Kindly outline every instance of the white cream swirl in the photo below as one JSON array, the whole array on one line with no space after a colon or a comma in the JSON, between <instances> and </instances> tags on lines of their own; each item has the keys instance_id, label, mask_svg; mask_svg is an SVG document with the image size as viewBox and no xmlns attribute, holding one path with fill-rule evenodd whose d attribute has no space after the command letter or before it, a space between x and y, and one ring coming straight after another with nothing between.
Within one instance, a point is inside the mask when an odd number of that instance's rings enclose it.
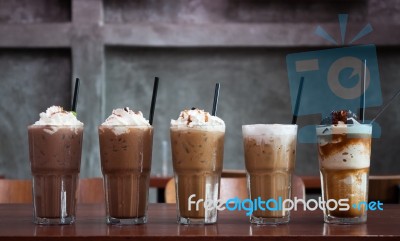
<instances>
[{"instance_id":1,"label":"white cream swirl","mask_svg":"<svg viewBox=\"0 0 400 241\"><path fill-rule=\"evenodd\" d=\"M102 125L110 126L121 125L126 125L145 126L150 126L149 121L144 118L142 112L140 111L134 112L136 111L131 110L127 107L123 108L125 109L120 108L113 110L112 113L105 121Z\"/></svg>"},{"instance_id":2,"label":"white cream swirl","mask_svg":"<svg viewBox=\"0 0 400 241\"><path fill-rule=\"evenodd\" d=\"M318 144L320 149L329 144L334 145L341 145L340 143L344 140L350 139L352 138L365 141L361 141L346 143L339 151L324 155L325 156L318 155L320 166L327 169L355 169L368 168L370 165L371 146L372 125L368 124L338 124L336 125L323 125L317 126L316 131L318 139ZM332 139L333 135L345 136L350 135L350 137L336 138Z\"/></svg>"},{"instance_id":3,"label":"white cream swirl","mask_svg":"<svg viewBox=\"0 0 400 241\"><path fill-rule=\"evenodd\" d=\"M59 106L51 106L44 112L40 113L40 117L39 121L36 121L34 125L74 125L83 126L83 123L79 121L73 113L73 112L63 110L63 108Z\"/></svg>"},{"instance_id":4,"label":"white cream swirl","mask_svg":"<svg viewBox=\"0 0 400 241\"><path fill-rule=\"evenodd\" d=\"M216 116L213 116L203 110L197 109L193 109L189 110L185 110L181 112L179 118L176 120L171 120L171 127L175 127L182 128L180 127L196 128L208 130L219 131L225 131L225 124L223 120Z\"/></svg>"}]
</instances>

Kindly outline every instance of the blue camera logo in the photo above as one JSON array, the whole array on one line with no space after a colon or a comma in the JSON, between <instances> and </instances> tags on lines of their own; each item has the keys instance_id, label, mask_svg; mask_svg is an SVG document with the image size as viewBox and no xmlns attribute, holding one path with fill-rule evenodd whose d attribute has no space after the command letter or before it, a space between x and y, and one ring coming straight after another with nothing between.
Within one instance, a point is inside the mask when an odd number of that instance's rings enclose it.
<instances>
[{"instance_id":1,"label":"blue camera logo","mask_svg":"<svg viewBox=\"0 0 400 241\"><path fill-rule=\"evenodd\" d=\"M316 114L321 114L322 118L329 115L334 110L350 110L355 113L359 112L361 100L365 102L365 107L374 107L382 105L382 99L378 64L375 45L360 45L322 50L291 54L286 57L289 82L292 110L294 114L301 77L304 81L301 93L301 99L298 109L297 116ZM299 130L298 139L301 143L316 143L315 125L310 125L304 127ZM337 42L318 26L316 33L322 36L328 40L335 43ZM373 29L368 24L351 42ZM339 15L341 29L347 25L347 15ZM380 128L378 124L374 123L373 134L375 138L380 136ZM363 67L365 63L365 85L361 86L364 80L363 75ZM344 40L344 31L342 31L342 44ZM368 119L363 122L368 123Z\"/></svg>"}]
</instances>

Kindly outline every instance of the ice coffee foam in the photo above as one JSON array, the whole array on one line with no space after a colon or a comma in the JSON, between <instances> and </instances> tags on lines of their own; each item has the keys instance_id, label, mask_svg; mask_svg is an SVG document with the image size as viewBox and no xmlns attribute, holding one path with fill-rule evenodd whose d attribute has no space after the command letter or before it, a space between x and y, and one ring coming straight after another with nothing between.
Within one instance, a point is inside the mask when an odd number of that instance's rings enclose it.
<instances>
[{"instance_id":1,"label":"ice coffee foam","mask_svg":"<svg viewBox=\"0 0 400 241\"><path fill-rule=\"evenodd\" d=\"M225 132L225 124L223 120L216 116L213 116L203 110L197 109L193 109L189 110L185 110L181 112L179 118L176 120L171 120L171 127L182 128L193 128L210 131L218 131Z\"/></svg>"},{"instance_id":2,"label":"ice coffee foam","mask_svg":"<svg viewBox=\"0 0 400 241\"><path fill-rule=\"evenodd\" d=\"M63 108L59 106L51 106L44 112L40 113L40 117L39 121L36 121L34 125L54 125L67 126L71 125L76 126L83 126L83 123L78 120L77 119L75 115L71 112L63 110Z\"/></svg>"},{"instance_id":3,"label":"ice coffee foam","mask_svg":"<svg viewBox=\"0 0 400 241\"><path fill-rule=\"evenodd\" d=\"M243 138L250 138L255 139L258 145L263 144L269 144L271 145L275 143L278 138L280 144L288 143L292 142L295 137L296 139L297 131L297 125L272 124L256 124L252 125L242 125Z\"/></svg>"},{"instance_id":4,"label":"ice coffee foam","mask_svg":"<svg viewBox=\"0 0 400 241\"><path fill-rule=\"evenodd\" d=\"M106 126L113 129L113 132L117 135L118 135L129 132L129 128L125 128L129 126L142 127L146 128L151 127L148 120L145 119L141 111L134 111L130 109L127 107L123 108L119 108L113 110L111 115L106 119L104 123L102 123L102 126Z\"/></svg>"},{"instance_id":5,"label":"ice coffee foam","mask_svg":"<svg viewBox=\"0 0 400 241\"><path fill-rule=\"evenodd\" d=\"M134 111L130 109L127 107L123 108L125 109L120 108L113 110L112 113L105 121L102 125L112 126L119 125L125 125L144 126L150 126L149 121L144 118L142 112L140 111Z\"/></svg>"},{"instance_id":6,"label":"ice coffee foam","mask_svg":"<svg viewBox=\"0 0 400 241\"><path fill-rule=\"evenodd\" d=\"M372 133L372 126L367 124L353 124L349 125L343 124L336 124L338 125L318 126L316 130L318 138L319 152L319 160L322 168L333 169L358 169L370 167L370 159L371 141L370 136Z\"/></svg>"}]
</instances>

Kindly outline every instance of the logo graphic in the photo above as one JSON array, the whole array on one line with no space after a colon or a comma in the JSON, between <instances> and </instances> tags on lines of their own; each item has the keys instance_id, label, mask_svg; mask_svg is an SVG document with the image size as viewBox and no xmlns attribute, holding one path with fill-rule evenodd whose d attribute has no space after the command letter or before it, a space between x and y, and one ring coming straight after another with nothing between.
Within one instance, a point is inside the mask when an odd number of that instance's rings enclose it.
<instances>
[{"instance_id":1,"label":"logo graphic","mask_svg":"<svg viewBox=\"0 0 400 241\"><path fill-rule=\"evenodd\" d=\"M382 100L379 71L375 45L370 44L368 45L358 45L306 52L290 54L286 57L292 108L293 113L299 116L319 114L323 117L328 116L333 110L350 110L354 113L358 113L363 101L366 107L374 107L382 105ZM302 143L316 143L315 125L309 125L300 129L298 135L298 141ZM341 44L344 45L348 14L340 14L339 19L341 34ZM337 41L326 32L322 27L318 26L315 33L328 41L337 45ZM351 44L371 32L373 28L368 24L348 43ZM296 100L301 78L304 78L301 94L300 102L297 113L295 113ZM380 127L375 121L373 124L373 138L380 137ZM370 123L367 119L363 123ZM365 84L363 84L365 78Z\"/></svg>"},{"instance_id":2,"label":"logo graphic","mask_svg":"<svg viewBox=\"0 0 400 241\"><path fill-rule=\"evenodd\" d=\"M225 205L221 200L203 199L196 199L196 193L189 196L187 205L189 211L194 210L199 211L201 207L208 211L216 211L214 210L222 211L226 209L230 211L241 210L246 211L246 216L250 216L253 212L258 210L265 211L288 211L292 210L296 211L302 209L311 211L328 209L326 210L332 211L336 210L343 211L348 211L351 209L356 209L360 210L363 209L373 211L379 211L383 210L383 203L379 201L371 201L369 202L361 201L357 203L349 203L349 199L341 199L337 200L333 199L329 199L325 202L320 196L318 200L312 199L306 200L295 197L293 199L283 199L282 197L278 197L278 199L272 199L264 200L260 197L253 199L242 199L235 197L227 200Z\"/></svg>"}]
</instances>

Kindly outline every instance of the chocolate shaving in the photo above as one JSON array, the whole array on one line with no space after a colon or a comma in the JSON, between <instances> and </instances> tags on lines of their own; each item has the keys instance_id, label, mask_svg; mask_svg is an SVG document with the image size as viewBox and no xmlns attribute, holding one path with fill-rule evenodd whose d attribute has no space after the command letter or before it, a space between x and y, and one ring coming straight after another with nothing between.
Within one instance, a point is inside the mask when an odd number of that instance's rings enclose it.
<instances>
[{"instance_id":1,"label":"chocolate shaving","mask_svg":"<svg viewBox=\"0 0 400 241\"><path fill-rule=\"evenodd\" d=\"M330 115L330 116L325 117L322 121L321 124L325 125L329 125L331 124L335 125L340 123L340 122L344 124L352 124L352 122L353 122L351 118L355 119L353 120L358 120L358 118L354 113L349 110L342 110L338 111L332 111Z\"/></svg>"},{"instance_id":2,"label":"chocolate shaving","mask_svg":"<svg viewBox=\"0 0 400 241\"><path fill-rule=\"evenodd\" d=\"M338 124L340 122L344 122L342 123L347 124L347 120L348 112L347 110L343 110L339 111L333 111L331 114L332 124Z\"/></svg>"}]
</instances>

